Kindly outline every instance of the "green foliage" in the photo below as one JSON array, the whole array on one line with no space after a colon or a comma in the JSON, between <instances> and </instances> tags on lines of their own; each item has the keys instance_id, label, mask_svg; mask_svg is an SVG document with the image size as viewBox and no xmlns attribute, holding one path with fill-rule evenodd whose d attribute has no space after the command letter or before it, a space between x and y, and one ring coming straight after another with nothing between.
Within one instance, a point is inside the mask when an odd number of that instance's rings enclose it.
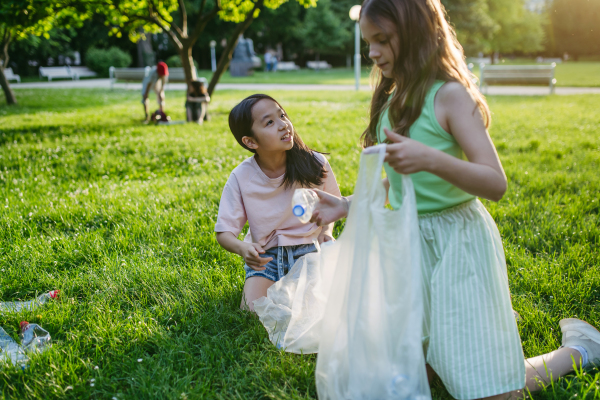
<instances>
[{"instance_id":1,"label":"green foliage","mask_svg":"<svg viewBox=\"0 0 600 400\"><path fill-rule=\"evenodd\" d=\"M493 35L491 41L491 50L503 53L522 52L529 53L539 51L543 49L544 35L543 22L544 24L544 14L529 11L525 6L525 0L488 0L490 13L500 28Z\"/></svg>"},{"instance_id":2,"label":"green foliage","mask_svg":"<svg viewBox=\"0 0 600 400\"><path fill-rule=\"evenodd\" d=\"M488 0L442 0L448 15L450 24L454 27L459 41L463 47L466 54L472 55L481 52L490 52L490 41L493 35L499 28L489 12Z\"/></svg>"},{"instance_id":3,"label":"green foliage","mask_svg":"<svg viewBox=\"0 0 600 400\"><path fill-rule=\"evenodd\" d=\"M305 18L302 24L297 30L297 36L301 38L305 47L318 53L325 52L342 48L351 40L352 34L344 25L331 7L331 0L319 0L319 7L307 10Z\"/></svg>"},{"instance_id":4,"label":"green foliage","mask_svg":"<svg viewBox=\"0 0 600 400\"><path fill-rule=\"evenodd\" d=\"M221 191L231 170L250 154L237 145L227 126L228 111L250 92L220 92L211 105L213 120L206 125L141 126L141 107L130 91L48 89L44 90L19 90L20 106L7 108L0 101L0 199L0 301L30 299L43 290L60 289L63 297L33 312L0 316L0 323L15 339L20 320L39 323L52 334L53 348L33 358L27 370L0 368L1 395L8 399L109 398L180 399L303 399L316 397L314 378L315 356L285 354L271 345L258 319L238 310L244 278L242 259L218 247L213 232ZM526 357L552 351L560 345L559 319L574 315L600 326L600 253L596 250L600 242L600 122L597 111L600 95L489 98L494 117L491 133L510 182L508 192L499 203L484 202L497 223L503 239L513 306L523 319L519 327ZM358 141L368 110L369 92L286 92L272 93L285 108L305 142L312 148L331 153L328 157L344 195L352 194L360 153ZM600 370L592 368L569 375L533 398L537 399L591 399L600 396ZM175 120L184 119L184 93L167 92L167 111ZM452 399L437 380L434 384L434 399Z\"/></svg>"},{"instance_id":5,"label":"green foliage","mask_svg":"<svg viewBox=\"0 0 600 400\"><path fill-rule=\"evenodd\" d=\"M551 50L561 54L565 52L572 54L576 58L581 55L600 54L600 1L578 0L553 0L548 9L551 22L550 34L552 35L551 42Z\"/></svg>"},{"instance_id":6,"label":"green foliage","mask_svg":"<svg viewBox=\"0 0 600 400\"><path fill-rule=\"evenodd\" d=\"M31 34L38 36L43 35L48 38L48 33L56 24L61 23L67 28L71 26L81 26L83 22L89 15L77 9L75 1L63 0L4 0L0 4L0 28L7 29L18 39L22 39Z\"/></svg>"},{"instance_id":7,"label":"green foliage","mask_svg":"<svg viewBox=\"0 0 600 400\"><path fill-rule=\"evenodd\" d=\"M119 68L128 67L132 61L131 56L114 45L108 49L91 48L88 51L85 58L86 65L91 69L102 76L108 76L110 67L113 66Z\"/></svg>"},{"instance_id":8,"label":"green foliage","mask_svg":"<svg viewBox=\"0 0 600 400\"><path fill-rule=\"evenodd\" d=\"M526 8L526 0L441 0L447 10L451 24L456 28L458 38L468 55L474 55L478 52L486 52L497 51L505 53L524 52L534 52L543 50L545 14L531 11Z\"/></svg>"},{"instance_id":9,"label":"green foliage","mask_svg":"<svg viewBox=\"0 0 600 400\"><path fill-rule=\"evenodd\" d=\"M165 60L165 62L168 66L169 67L176 68L180 68L182 67L182 63L181 59L179 55L173 55ZM194 60L194 65L198 70L199 68L198 63Z\"/></svg>"}]
</instances>

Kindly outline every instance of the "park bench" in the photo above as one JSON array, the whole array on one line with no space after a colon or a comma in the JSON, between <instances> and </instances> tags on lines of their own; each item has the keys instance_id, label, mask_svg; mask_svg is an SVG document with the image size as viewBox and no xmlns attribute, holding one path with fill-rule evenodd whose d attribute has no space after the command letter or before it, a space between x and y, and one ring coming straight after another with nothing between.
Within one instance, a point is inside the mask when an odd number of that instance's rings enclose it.
<instances>
[{"instance_id":1,"label":"park bench","mask_svg":"<svg viewBox=\"0 0 600 400\"><path fill-rule=\"evenodd\" d=\"M488 88L490 84L548 84L550 89L550 94L554 93L556 81L554 77L556 63L548 65L490 65L480 64L480 84L483 91Z\"/></svg>"},{"instance_id":2,"label":"park bench","mask_svg":"<svg viewBox=\"0 0 600 400\"><path fill-rule=\"evenodd\" d=\"M84 77L96 77L97 73L84 66L69 66L68 68L70 69L71 73L75 75L75 79L78 79Z\"/></svg>"},{"instance_id":3,"label":"park bench","mask_svg":"<svg viewBox=\"0 0 600 400\"><path fill-rule=\"evenodd\" d=\"M48 81L52 81L52 79L61 78L65 78L76 79L77 77L73 74L68 66L63 66L59 67L39 67L39 74L40 78L48 78Z\"/></svg>"},{"instance_id":4,"label":"park bench","mask_svg":"<svg viewBox=\"0 0 600 400\"><path fill-rule=\"evenodd\" d=\"M299 70L300 68L298 65L293 62L278 62L277 65L277 70L280 71L288 71Z\"/></svg>"},{"instance_id":5,"label":"park bench","mask_svg":"<svg viewBox=\"0 0 600 400\"><path fill-rule=\"evenodd\" d=\"M12 69L13 68L5 68L3 72L7 81L16 80L19 84L21 81L20 76L14 73Z\"/></svg>"},{"instance_id":6,"label":"park bench","mask_svg":"<svg viewBox=\"0 0 600 400\"><path fill-rule=\"evenodd\" d=\"M307 63L307 67L310 69L316 70L325 69L330 69L333 67L325 61L308 61Z\"/></svg>"}]
</instances>

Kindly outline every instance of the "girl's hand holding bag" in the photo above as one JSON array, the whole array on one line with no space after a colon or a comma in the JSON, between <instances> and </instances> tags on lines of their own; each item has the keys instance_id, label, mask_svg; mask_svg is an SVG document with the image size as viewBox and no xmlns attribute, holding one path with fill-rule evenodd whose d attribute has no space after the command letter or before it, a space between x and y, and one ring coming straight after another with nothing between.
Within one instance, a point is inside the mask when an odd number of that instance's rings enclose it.
<instances>
[{"instance_id":1,"label":"girl's hand holding bag","mask_svg":"<svg viewBox=\"0 0 600 400\"><path fill-rule=\"evenodd\" d=\"M308 353L318 351L316 378L319 399L429 399L430 395L422 346L423 303L420 258L420 240L415 195L410 177L403 176L403 201L400 210L385 209L386 192L381 181L381 173L386 152L384 144L365 149L361 157L359 175L344 231L335 243L324 245L320 252L307 255L299 259L287 275L268 290L268 296L254 301L255 310L268 331L273 342L287 351Z\"/></svg>"}]
</instances>

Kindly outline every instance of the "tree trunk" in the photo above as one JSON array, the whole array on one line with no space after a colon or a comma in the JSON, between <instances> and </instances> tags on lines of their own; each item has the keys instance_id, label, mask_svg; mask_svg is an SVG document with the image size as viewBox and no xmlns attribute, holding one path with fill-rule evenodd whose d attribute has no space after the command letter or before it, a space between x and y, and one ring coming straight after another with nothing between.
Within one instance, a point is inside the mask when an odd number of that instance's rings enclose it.
<instances>
[{"instance_id":1,"label":"tree trunk","mask_svg":"<svg viewBox=\"0 0 600 400\"><path fill-rule=\"evenodd\" d=\"M252 11L248 14L243 22L238 24L231 37L228 39L227 44L220 58L215 72L214 72L208 87L208 92L210 96L212 96L217 83L222 75L228 67L234 50L238 42L239 38L251 24L254 19L254 14L257 9L262 9L263 1L260 0Z\"/></svg>"},{"instance_id":2,"label":"tree trunk","mask_svg":"<svg viewBox=\"0 0 600 400\"><path fill-rule=\"evenodd\" d=\"M6 101L8 105L17 104L17 101L15 95L10 86L9 83L6 78L3 71L4 68L0 68L0 85L2 88L4 92L6 99Z\"/></svg>"},{"instance_id":3,"label":"tree trunk","mask_svg":"<svg viewBox=\"0 0 600 400\"><path fill-rule=\"evenodd\" d=\"M192 46L191 41L185 40L187 41L182 41L183 48L179 54L181 59L187 85L188 84L189 86L191 82L197 79L196 71L195 71L192 55Z\"/></svg>"}]
</instances>

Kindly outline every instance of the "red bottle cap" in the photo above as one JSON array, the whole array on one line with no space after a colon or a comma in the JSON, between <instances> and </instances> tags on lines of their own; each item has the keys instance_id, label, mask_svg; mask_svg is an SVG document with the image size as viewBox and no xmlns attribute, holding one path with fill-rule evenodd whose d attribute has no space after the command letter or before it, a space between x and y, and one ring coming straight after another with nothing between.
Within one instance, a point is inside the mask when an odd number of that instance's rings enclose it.
<instances>
[{"instance_id":1,"label":"red bottle cap","mask_svg":"<svg viewBox=\"0 0 600 400\"><path fill-rule=\"evenodd\" d=\"M50 291L49 294L52 299L53 299L57 298L60 291L58 290L53 290L55 291Z\"/></svg>"},{"instance_id":2,"label":"red bottle cap","mask_svg":"<svg viewBox=\"0 0 600 400\"><path fill-rule=\"evenodd\" d=\"M21 331L24 331L25 329L29 324L29 322L25 321L21 321L20 325Z\"/></svg>"}]
</instances>

